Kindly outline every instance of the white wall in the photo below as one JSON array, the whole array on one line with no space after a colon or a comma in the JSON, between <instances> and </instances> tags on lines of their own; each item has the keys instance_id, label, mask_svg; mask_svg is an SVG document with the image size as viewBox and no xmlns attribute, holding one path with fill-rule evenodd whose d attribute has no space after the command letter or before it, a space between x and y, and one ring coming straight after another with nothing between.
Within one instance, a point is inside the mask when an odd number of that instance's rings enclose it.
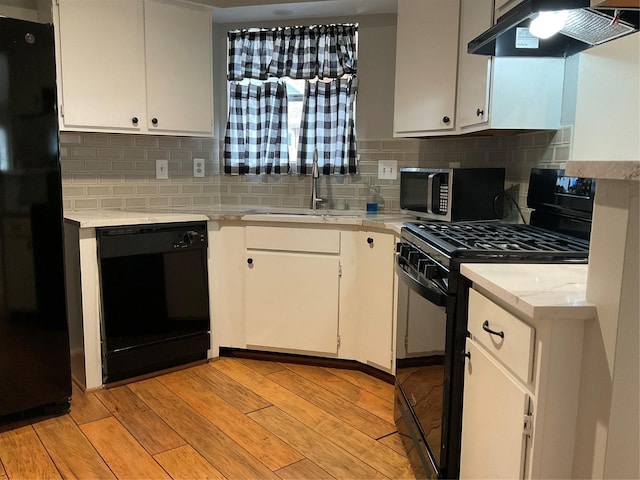
<instances>
[{"instance_id":1,"label":"white wall","mask_svg":"<svg viewBox=\"0 0 640 480\"><path fill-rule=\"evenodd\" d=\"M640 478L640 355L639 351L640 295L639 277L640 261L638 244L640 208L639 183L636 175L627 176L630 180L615 180L616 163L607 168L607 180L597 179L590 249L587 300L597 305L598 318L586 325L581 376L581 385L573 476L577 478ZM571 159L593 165L592 161L621 161L627 172L638 171L640 158L640 32L585 51L579 55L574 136Z\"/></svg>"},{"instance_id":2,"label":"white wall","mask_svg":"<svg viewBox=\"0 0 640 480\"><path fill-rule=\"evenodd\" d=\"M573 478L640 478L639 458L640 444L639 398L640 373L638 347L639 301L639 267L640 261L638 245L639 215L639 181L598 180L591 237L587 291L587 300L597 306L597 318L585 325L585 332Z\"/></svg>"},{"instance_id":3,"label":"white wall","mask_svg":"<svg viewBox=\"0 0 640 480\"><path fill-rule=\"evenodd\" d=\"M572 156L572 160L607 160L640 160L640 33L636 33L580 53L577 86L576 113Z\"/></svg>"}]
</instances>

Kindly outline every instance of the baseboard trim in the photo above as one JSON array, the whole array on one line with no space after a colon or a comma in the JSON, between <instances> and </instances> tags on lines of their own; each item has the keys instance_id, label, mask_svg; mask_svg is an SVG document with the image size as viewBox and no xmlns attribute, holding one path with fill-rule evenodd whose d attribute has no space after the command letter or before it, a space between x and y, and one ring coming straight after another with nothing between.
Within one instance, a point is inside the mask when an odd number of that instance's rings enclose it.
<instances>
[{"instance_id":1,"label":"baseboard trim","mask_svg":"<svg viewBox=\"0 0 640 480\"><path fill-rule=\"evenodd\" d=\"M224 357L244 358L249 359L302 364L323 367L357 370L391 384L395 383L395 377L391 374L354 360L326 358L299 354L285 353L256 350L245 349L229 347L219 347L219 356Z\"/></svg>"}]
</instances>

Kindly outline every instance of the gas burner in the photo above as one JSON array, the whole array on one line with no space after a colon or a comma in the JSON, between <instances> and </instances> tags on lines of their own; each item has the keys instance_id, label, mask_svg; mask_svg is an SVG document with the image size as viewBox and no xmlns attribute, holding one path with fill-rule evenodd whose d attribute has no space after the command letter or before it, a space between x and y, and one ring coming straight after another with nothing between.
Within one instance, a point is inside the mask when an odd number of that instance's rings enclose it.
<instances>
[{"instance_id":1,"label":"gas burner","mask_svg":"<svg viewBox=\"0 0 640 480\"><path fill-rule=\"evenodd\" d=\"M490 255L497 256L507 256L512 259L520 258L524 260L541 256L550 256L558 260L578 258L587 259L589 243L583 240L528 225L487 221L489 222L408 222L403 226L428 245L434 246L450 257L483 258Z\"/></svg>"}]
</instances>

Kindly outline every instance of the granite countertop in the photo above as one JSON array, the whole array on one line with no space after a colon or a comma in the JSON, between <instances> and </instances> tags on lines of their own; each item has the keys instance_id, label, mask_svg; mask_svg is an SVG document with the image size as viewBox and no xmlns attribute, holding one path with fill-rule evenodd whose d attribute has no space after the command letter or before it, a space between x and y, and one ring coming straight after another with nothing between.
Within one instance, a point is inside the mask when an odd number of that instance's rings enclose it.
<instances>
[{"instance_id":1,"label":"granite countertop","mask_svg":"<svg viewBox=\"0 0 640 480\"><path fill-rule=\"evenodd\" d=\"M209 220L218 221L239 221L254 222L343 225L363 226L369 228L383 228L399 235L402 223L414 219L412 217L398 213L386 213L382 212L370 213L361 211L339 210L284 209L280 208L256 207L219 207L215 206L201 207L181 207L164 210L113 210L105 209L99 210L65 211L64 216L66 220L76 223L81 228L90 228L110 226Z\"/></svg>"},{"instance_id":2,"label":"granite countertop","mask_svg":"<svg viewBox=\"0 0 640 480\"><path fill-rule=\"evenodd\" d=\"M586 320L596 318L596 306L586 301L587 265L547 264L480 264L466 263L461 265L461 273L474 283L474 288L498 303L529 318L539 320L549 319Z\"/></svg>"}]
</instances>

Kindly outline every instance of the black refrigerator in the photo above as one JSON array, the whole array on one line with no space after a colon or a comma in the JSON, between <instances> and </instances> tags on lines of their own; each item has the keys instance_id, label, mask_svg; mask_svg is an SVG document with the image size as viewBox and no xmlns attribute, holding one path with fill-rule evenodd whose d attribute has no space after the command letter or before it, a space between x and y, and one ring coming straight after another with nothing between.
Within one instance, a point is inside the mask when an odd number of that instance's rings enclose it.
<instances>
[{"instance_id":1,"label":"black refrigerator","mask_svg":"<svg viewBox=\"0 0 640 480\"><path fill-rule=\"evenodd\" d=\"M70 353L66 309L63 246L62 195L57 114L53 26L0 17L0 422L41 412L46 414L62 412L69 408L71 393Z\"/></svg>"}]
</instances>

